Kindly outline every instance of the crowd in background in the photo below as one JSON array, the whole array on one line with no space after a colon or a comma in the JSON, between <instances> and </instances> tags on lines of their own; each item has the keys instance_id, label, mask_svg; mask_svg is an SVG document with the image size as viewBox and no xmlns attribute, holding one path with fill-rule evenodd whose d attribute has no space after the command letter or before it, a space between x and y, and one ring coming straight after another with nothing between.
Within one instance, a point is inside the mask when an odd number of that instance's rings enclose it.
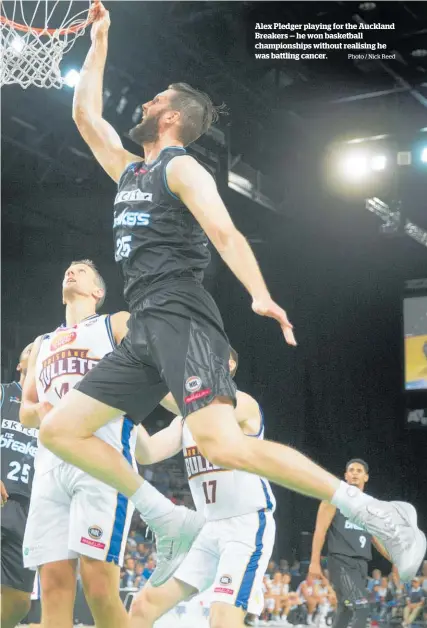
<instances>
[{"instance_id":1,"label":"crowd in background","mask_svg":"<svg viewBox=\"0 0 427 628\"><path fill-rule=\"evenodd\" d=\"M321 580L313 580L310 575L302 576L297 562L288 570L286 561L281 560L278 569L272 560L264 579L265 608L259 625L272 624L280 621L282 625L328 626L332 624L337 605L336 595L330 583L327 569L325 569ZM371 609L371 620L373 624L393 624L406 627L414 625L427 626L427 561L424 561L419 577L415 578L409 583L405 585L400 582L397 574L393 569L389 575L384 576L379 569L374 569L368 580L368 599Z\"/></svg>"}]
</instances>

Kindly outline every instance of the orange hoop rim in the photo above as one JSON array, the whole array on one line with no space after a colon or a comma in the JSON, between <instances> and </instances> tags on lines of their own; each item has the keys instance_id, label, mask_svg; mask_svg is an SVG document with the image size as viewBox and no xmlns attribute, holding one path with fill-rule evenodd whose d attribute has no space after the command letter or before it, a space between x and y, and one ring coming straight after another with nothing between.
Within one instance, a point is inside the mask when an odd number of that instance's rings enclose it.
<instances>
[{"instance_id":1,"label":"orange hoop rim","mask_svg":"<svg viewBox=\"0 0 427 628\"><path fill-rule=\"evenodd\" d=\"M26 33L31 32L40 35L64 35L76 33L84 29L95 20L95 16L88 17L88 19L76 25L66 28L44 28L29 26L11 20L4 16L0 15L0 23L3 24L8 25L17 31ZM95 7L101 0L93 0L92 7Z\"/></svg>"}]
</instances>

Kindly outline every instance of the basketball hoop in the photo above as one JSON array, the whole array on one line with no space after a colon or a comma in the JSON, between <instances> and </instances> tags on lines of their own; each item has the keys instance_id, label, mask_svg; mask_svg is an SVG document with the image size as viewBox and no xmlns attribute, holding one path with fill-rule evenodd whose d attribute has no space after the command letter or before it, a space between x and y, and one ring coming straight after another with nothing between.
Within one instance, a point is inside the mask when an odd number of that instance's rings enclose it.
<instances>
[{"instance_id":1,"label":"basketball hoop","mask_svg":"<svg viewBox=\"0 0 427 628\"><path fill-rule=\"evenodd\" d=\"M89 12L92 2L88 0L81 0L77 2L60 0L37 0L33 2L26 0L6 0L1 2L0 27L0 85L18 84L25 89L31 85L44 88L61 88L64 82L59 66L64 54L70 50L79 36L83 34L90 23ZM73 4L78 4L78 13L72 12Z\"/></svg>"}]
</instances>

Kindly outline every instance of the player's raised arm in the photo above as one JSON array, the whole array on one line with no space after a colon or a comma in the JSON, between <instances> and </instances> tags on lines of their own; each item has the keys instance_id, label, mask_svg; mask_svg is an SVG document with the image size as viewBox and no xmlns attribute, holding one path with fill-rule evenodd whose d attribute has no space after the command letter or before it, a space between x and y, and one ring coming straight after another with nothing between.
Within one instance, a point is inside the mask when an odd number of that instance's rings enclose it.
<instances>
[{"instance_id":1,"label":"player's raised arm","mask_svg":"<svg viewBox=\"0 0 427 628\"><path fill-rule=\"evenodd\" d=\"M141 424L138 428L135 455L136 459L139 464L146 465L157 463L174 456L182 449L182 418L177 415L170 425L152 436L150 436Z\"/></svg>"},{"instance_id":2,"label":"player's raised arm","mask_svg":"<svg viewBox=\"0 0 427 628\"><path fill-rule=\"evenodd\" d=\"M22 393L22 398L19 415L20 421L27 428L39 427L41 419L52 407L50 403L46 402L39 402L36 384L35 370L37 357L40 350L42 335L34 341L28 361L27 374L24 383Z\"/></svg>"},{"instance_id":3,"label":"player's raised arm","mask_svg":"<svg viewBox=\"0 0 427 628\"><path fill-rule=\"evenodd\" d=\"M246 288L253 299L252 308L257 314L274 318L279 322L287 343L292 345L296 345L291 325L284 310L273 301L270 295L252 250L246 239L236 228L220 196L214 178L192 156L183 156L171 160L167 167L167 179L170 190L179 197L192 213L203 229L227 265Z\"/></svg>"},{"instance_id":4,"label":"player's raised arm","mask_svg":"<svg viewBox=\"0 0 427 628\"><path fill-rule=\"evenodd\" d=\"M117 182L126 166L134 161L139 161L139 157L125 150L118 134L114 129L102 116L103 103L102 99L103 91L103 79L108 47L108 32L110 24L109 13L100 2L92 8L94 19L91 32L92 44L80 74L79 80L74 92L73 111L73 118L83 138L91 149L96 159L113 180Z\"/></svg>"}]
</instances>

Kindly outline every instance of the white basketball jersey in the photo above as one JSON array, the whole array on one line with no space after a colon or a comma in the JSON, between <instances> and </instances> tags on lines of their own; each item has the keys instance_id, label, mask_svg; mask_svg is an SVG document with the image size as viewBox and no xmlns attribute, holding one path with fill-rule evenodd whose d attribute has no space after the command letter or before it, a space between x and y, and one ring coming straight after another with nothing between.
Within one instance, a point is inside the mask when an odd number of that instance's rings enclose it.
<instances>
[{"instance_id":1,"label":"white basketball jersey","mask_svg":"<svg viewBox=\"0 0 427 628\"><path fill-rule=\"evenodd\" d=\"M224 519L243 515L259 511L264 509L274 511L276 504L275 499L268 481L255 475L241 471L222 469L214 465L201 455L190 431L184 421L182 435L183 453L191 491L197 511L202 512L207 521ZM264 429L263 423L257 436L246 436L263 439Z\"/></svg>"},{"instance_id":2,"label":"white basketball jersey","mask_svg":"<svg viewBox=\"0 0 427 628\"><path fill-rule=\"evenodd\" d=\"M58 403L59 399L71 389L107 354L114 350L115 344L109 315L94 315L71 327L61 326L53 332L45 335L42 340L36 364L36 383L39 400L49 402L54 406ZM134 455L137 431L133 429L133 424L128 417L118 416L100 429L94 434L125 455L129 462L135 466ZM40 444L36 457L36 471L44 473L63 461Z\"/></svg>"}]
</instances>

